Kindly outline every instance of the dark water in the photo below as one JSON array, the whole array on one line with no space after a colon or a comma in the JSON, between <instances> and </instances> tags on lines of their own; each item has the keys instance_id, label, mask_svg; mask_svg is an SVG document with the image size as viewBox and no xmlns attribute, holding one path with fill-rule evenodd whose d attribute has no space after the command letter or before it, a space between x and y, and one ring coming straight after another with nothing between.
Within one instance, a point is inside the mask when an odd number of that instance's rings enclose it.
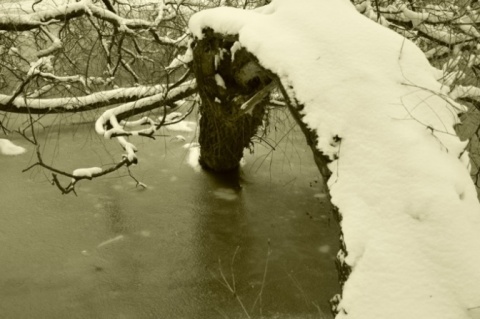
<instances>
[{"instance_id":1,"label":"dark water","mask_svg":"<svg viewBox=\"0 0 480 319\"><path fill-rule=\"evenodd\" d=\"M173 131L164 133L186 137L186 142L170 137L159 138L155 141L136 139L141 164L132 169L134 176L149 186L145 189L135 188L135 183L125 172L91 182L83 181L77 187L78 197L60 194L58 190L49 184L42 169L34 169L26 173L19 172L35 160L31 147L19 137L11 138L14 142L28 148L30 153L17 157L0 156L0 318L97 318L101 319L156 318L331 318L327 301L339 289L333 260L337 250L337 227L323 196L318 174L301 134L287 123L282 132L272 131L271 138L281 142L273 153L267 146L256 146L254 155L246 154L246 164L238 176L225 176L221 180L204 172L199 172L188 165L188 151L181 146L195 137L194 133ZM48 127L39 135L47 162L54 160L54 164L67 170L112 163L122 152L115 143L99 139L92 131L92 125L71 125L58 130L55 126Z\"/></svg>"}]
</instances>

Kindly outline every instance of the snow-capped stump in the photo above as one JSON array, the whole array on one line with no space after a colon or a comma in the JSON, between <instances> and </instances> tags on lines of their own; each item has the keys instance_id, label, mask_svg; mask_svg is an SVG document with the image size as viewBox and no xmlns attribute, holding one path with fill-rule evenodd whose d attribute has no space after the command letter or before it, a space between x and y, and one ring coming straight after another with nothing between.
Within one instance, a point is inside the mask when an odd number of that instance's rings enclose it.
<instances>
[{"instance_id":1,"label":"snow-capped stump","mask_svg":"<svg viewBox=\"0 0 480 319\"><path fill-rule=\"evenodd\" d=\"M198 43L212 41L238 42L242 48L235 53L235 58L242 52L248 52L258 60L257 64L275 75L295 117L312 145L317 163L326 177L332 203L338 208L344 244L339 263L345 281L341 298L337 298L336 318L370 319L375 318L404 319L417 318L454 319L471 319L480 304L480 205L468 169L468 155L465 151L466 144L457 137L454 127L459 121L458 114L467 110L447 96L450 88L438 81L435 71L419 48L410 41L359 14L348 0L276 0L267 6L249 11L225 7L202 11L191 18L189 26ZM254 93L263 87L259 86L245 93ZM227 91L233 85L225 80Z\"/></svg>"},{"instance_id":2,"label":"snow-capped stump","mask_svg":"<svg viewBox=\"0 0 480 319\"><path fill-rule=\"evenodd\" d=\"M0 153L4 155L6 155L13 156L22 154L26 152L26 149L20 146L18 146L13 143L9 140L5 139L0 139Z\"/></svg>"},{"instance_id":3,"label":"snow-capped stump","mask_svg":"<svg viewBox=\"0 0 480 319\"><path fill-rule=\"evenodd\" d=\"M96 175L101 174L103 170L101 169L103 168L95 167L92 167L88 168L81 168L75 169L72 173L73 176L81 178L88 178L90 179Z\"/></svg>"},{"instance_id":4,"label":"snow-capped stump","mask_svg":"<svg viewBox=\"0 0 480 319\"><path fill-rule=\"evenodd\" d=\"M201 145L200 163L204 168L219 172L237 169L245 148L249 147L251 139L261 124L265 113L265 106L269 96L264 95L254 100L256 104L250 103L252 107L245 110L241 108L255 94L255 90L260 90L268 85L271 81L268 76L266 70L259 66L255 58L238 44L235 38L231 37L222 38L220 34L218 36L211 31L205 31L211 35L203 40L193 42L193 68L197 82L200 96L202 100L199 110L201 114L199 141Z\"/></svg>"}]
</instances>

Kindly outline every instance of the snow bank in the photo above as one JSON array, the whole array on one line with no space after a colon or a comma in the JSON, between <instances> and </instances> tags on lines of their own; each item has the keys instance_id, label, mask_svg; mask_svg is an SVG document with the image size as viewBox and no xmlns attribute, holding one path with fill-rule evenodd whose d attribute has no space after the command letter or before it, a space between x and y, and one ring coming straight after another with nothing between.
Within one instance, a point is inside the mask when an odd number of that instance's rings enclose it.
<instances>
[{"instance_id":1,"label":"snow bank","mask_svg":"<svg viewBox=\"0 0 480 319\"><path fill-rule=\"evenodd\" d=\"M24 148L16 145L10 141L6 139L0 139L0 153L4 155L17 155L25 153L26 151Z\"/></svg>"},{"instance_id":2,"label":"snow bank","mask_svg":"<svg viewBox=\"0 0 480 319\"><path fill-rule=\"evenodd\" d=\"M453 128L458 121L457 113L466 110L447 97L447 89L437 82L434 71L421 51L410 41L360 15L347 0L277 0L258 11L244 11L231 8L221 8L203 11L193 16L189 25L194 35L201 39L203 28L208 27L225 34L238 34L240 44L258 57L261 64L278 75L291 96L304 104L304 122L319 135L317 148L332 159L330 166L333 175L328 182L333 203L338 207L343 219L341 224L348 253L344 261L354 269L344 287L338 318L370 319L374 318L405 319L417 318L462 319L473 318L473 308L480 306L480 208L475 189L469 175L466 143L459 140Z\"/></svg>"}]
</instances>

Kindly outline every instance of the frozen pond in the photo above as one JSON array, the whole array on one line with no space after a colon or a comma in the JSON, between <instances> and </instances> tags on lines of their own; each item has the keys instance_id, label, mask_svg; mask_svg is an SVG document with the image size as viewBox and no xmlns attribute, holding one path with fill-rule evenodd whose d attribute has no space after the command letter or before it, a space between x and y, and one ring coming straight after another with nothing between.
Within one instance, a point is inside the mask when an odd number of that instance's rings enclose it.
<instances>
[{"instance_id":1,"label":"frozen pond","mask_svg":"<svg viewBox=\"0 0 480 319\"><path fill-rule=\"evenodd\" d=\"M140 165L132 169L136 178L148 185L147 189L135 188L135 184L124 172L94 181L82 181L77 186L78 196L64 195L48 183L41 169L20 173L35 160L32 147L18 136L11 138L15 143L29 149L29 153L16 157L0 156L1 174L0 195L0 313L2 318L97 318L101 319L188 318L331 318L327 301L339 290L333 259L338 249L338 229L322 192L319 176L310 152L300 132L295 129L284 136L273 129L271 137L281 142L273 153L268 147L256 146L254 155L246 154L246 163L238 176L226 176L220 179L193 168L188 164L190 152L182 146L195 138L195 132L165 131L172 136L159 138L155 141L138 139ZM45 161L55 157L55 164L67 170L110 163L122 153L116 144L99 138L93 133L91 124L66 126L59 132L55 126L45 129L38 139L49 139L45 152Z\"/></svg>"}]
</instances>

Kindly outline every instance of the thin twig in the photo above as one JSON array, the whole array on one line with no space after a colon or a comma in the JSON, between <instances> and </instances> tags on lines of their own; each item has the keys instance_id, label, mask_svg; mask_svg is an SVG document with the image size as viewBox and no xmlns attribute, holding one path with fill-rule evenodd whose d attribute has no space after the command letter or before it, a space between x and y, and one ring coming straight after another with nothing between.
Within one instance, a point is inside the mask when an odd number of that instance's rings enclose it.
<instances>
[{"instance_id":1,"label":"thin twig","mask_svg":"<svg viewBox=\"0 0 480 319\"><path fill-rule=\"evenodd\" d=\"M233 264L235 260L235 258L239 248L239 246L238 245L232 258L232 260L231 265L230 265L232 273L231 272L232 278L232 284L230 284L226 278L221 265L221 261L219 258L219 268L220 274L223 280L223 284L233 295L241 307L245 314L248 319L252 319L248 312L246 308L236 290L234 273L233 270Z\"/></svg>"},{"instance_id":2,"label":"thin twig","mask_svg":"<svg viewBox=\"0 0 480 319\"><path fill-rule=\"evenodd\" d=\"M263 316L263 306L262 301L263 293L266 281L267 273L268 271L269 259L271 252L270 243L270 239L268 239L268 246L266 259L264 271L261 285L260 290L252 306L252 308L251 312L253 312L257 302L259 302L260 308L260 315Z\"/></svg>"}]
</instances>

